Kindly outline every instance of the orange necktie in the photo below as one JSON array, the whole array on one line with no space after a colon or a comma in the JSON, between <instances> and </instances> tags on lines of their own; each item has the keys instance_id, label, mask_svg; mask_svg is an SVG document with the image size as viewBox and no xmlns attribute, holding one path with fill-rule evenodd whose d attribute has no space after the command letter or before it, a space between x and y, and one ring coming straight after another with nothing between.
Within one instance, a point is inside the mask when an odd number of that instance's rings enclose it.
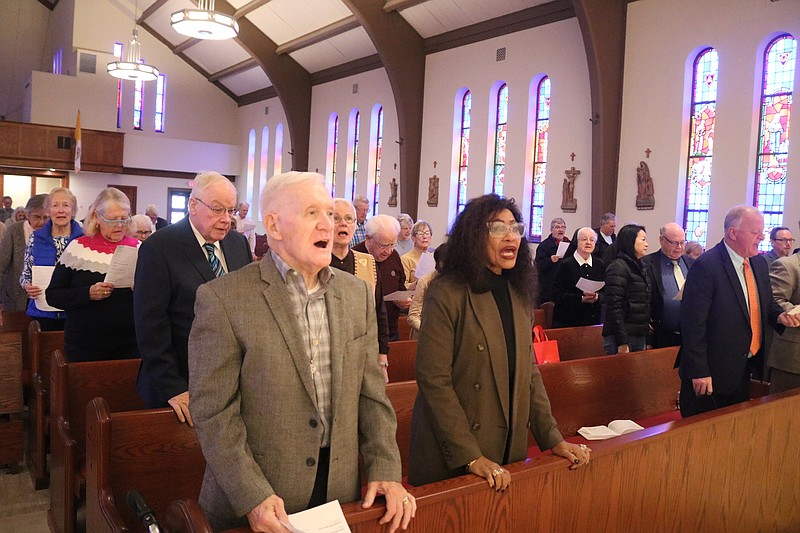
<instances>
[{"instance_id":1,"label":"orange necktie","mask_svg":"<svg viewBox=\"0 0 800 533\"><path fill-rule=\"evenodd\" d=\"M752 337L750 345L750 353L754 355L757 353L760 347L761 327L761 319L755 280L747 258L744 262L744 273L747 289L749 306L750 322Z\"/></svg>"}]
</instances>

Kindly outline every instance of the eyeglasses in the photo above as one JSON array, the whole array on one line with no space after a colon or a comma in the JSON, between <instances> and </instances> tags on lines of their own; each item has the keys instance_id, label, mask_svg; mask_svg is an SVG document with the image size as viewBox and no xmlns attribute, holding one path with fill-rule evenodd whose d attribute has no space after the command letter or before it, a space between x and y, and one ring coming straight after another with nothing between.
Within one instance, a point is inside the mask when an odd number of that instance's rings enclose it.
<instances>
[{"instance_id":1,"label":"eyeglasses","mask_svg":"<svg viewBox=\"0 0 800 533\"><path fill-rule=\"evenodd\" d=\"M153 232L149 230L141 230L134 232L134 234L139 236L146 237L152 234Z\"/></svg>"},{"instance_id":2,"label":"eyeglasses","mask_svg":"<svg viewBox=\"0 0 800 533\"><path fill-rule=\"evenodd\" d=\"M522 237L525 232L525 225L521 223L515 223L507 224L501 221L494 221L486 224L489 230L489 234L493 237L500 238L504 237L507 233L511 233L514 237Z\"/></svg>"},{"instance_id":3,"label":"eyeglasses","mask_svg":"<svg viewBox=\"0 0 800 533\"><path fill-rule=\"evenodd\" d=\"M661 235L661 239L662 238L671 245L675 247L683 247L687 244L685 240L681 241L673 241L663 235Z\"/></svg>"},{"instance_id":4,"label":"eyeglasses","mask_svg":"<svg viewBox=\"0 0 800 533\"><path fill-rule=\"evenodd\" d=\"M198 197L194 198L203 205L207 207L215 216L220 217L227 212L228 216L233 217L237 211L237 207L230 208L220 207L222 206L213 207L204 202Z\"/></svg>"},{"instance_id":5,"label":"eyeglasses","mask_svg":"<svg viewBox=\"0 0 800 533\"><path fill-rule=\"evenodd\" d=\"M348 224L352 224L356 221L354 217L350 215L346 215L343 217L338 214L333 214L332 218L334 223L338 224L343 220Z\"/></svg>"},{"instance_id":6,"label":"eyeglasses","mask_svg":"<svg viewBox=\"0 0 800 533\"><path fill-rule=\"evenodd\" d=\"M394 249L397 243L382 244L377 241L378 240L372 239L371 239L379 249L383 250Z\"/></svg>"},{"instance_id":7,"label":"eyeglasses","mask_svg":"<svg viewBox=\"0 0 800 533\"><path fill-rule=\"evenodd\" d=\"M49 216L45 216L33 214L32 214L28 216L29 221L32 222L44 221L45 223L48 219L49 221Z\"/></svg>"},{"instance_id":8,"label":"eyeglasses","mask_svg":"<svg viewBox=\"0 0 800 533\"><path fill-rule=\"evenodd\" d=\"M425 230L426 231L418 231L414 233L415 236L424 237L429 237L433 234L429 231Z\"/></svg>"},{"instance_id":9,"label":"eyeglasses","mask_svg":"<svg viewBox=\"0 0 800 533\"><path fill-rule=\"evenodd\" d=\"M115 225L119 225L126 226L130 224L132 218L128 217L123 219L108 219L106 218L98 212L96 215L100 220L108 224Z\"/></svg>"},{"instance_id":10,"label":"eyeglasses","mask_svg":"<svg viewBox=\"0 0 800 533\"><path fill-rule=\"evenodd\" d=\"M779 239L773 239L775 242L779 242L783 244L789 244L791 245L795 243L795 239L793 238L783 238Z\"/></svg>"}]
</instances>

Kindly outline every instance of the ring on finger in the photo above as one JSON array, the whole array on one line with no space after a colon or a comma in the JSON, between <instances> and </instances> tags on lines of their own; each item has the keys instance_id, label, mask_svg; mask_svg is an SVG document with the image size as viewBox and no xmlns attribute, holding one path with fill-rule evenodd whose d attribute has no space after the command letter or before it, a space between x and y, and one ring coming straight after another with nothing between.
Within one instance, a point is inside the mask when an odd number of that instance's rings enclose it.
<instances>
[{"instance_id":1,"label":"ring on finger","mask_svg":"<svg viewBox=\"0 0 800 533\"><path fill-rule=\"evenodd\" d=\"M580 444L579 447L580 449L585 451L587 448L588 447L584 444Z\"/></svg>"},{"instance_id":2,"label":"ring on finger","mask_svg":"<svg viewBox=\"0 0 800 533\"><path fill-rule=\"evenodd\" d=\"M410 499L409 498L407 494L406 497L405 495L402 501L402 504L405 505L410 503Z\"/></svg>"},{"instance_id":3,"label":"ring on finger","mask_svg":"<svg viewBox=\"0 0 800 533\"><path fill-rule=\"evenodd\" d=\"M502 469L493 469L491 473L493 477L501 474L505 471Z\"/></svg>"}]
</instances>

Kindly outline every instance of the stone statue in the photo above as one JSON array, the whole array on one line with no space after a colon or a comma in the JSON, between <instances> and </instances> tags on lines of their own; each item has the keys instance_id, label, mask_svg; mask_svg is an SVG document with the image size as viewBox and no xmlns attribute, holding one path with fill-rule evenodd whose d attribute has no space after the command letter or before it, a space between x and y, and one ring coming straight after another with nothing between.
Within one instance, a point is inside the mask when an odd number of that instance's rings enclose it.
<instances>
[{"instance_id":1,"label":"stone statue","mask_svg":"<svg viewBox=\"0 0 800 533\"><path fill-rule=\"evenodd\" d=\"M575 213L577 209L577 201L574 195L575 181L577 177L581 172L580 170L576 170L574 166L565 171L565 177L562 186L562 201L561 208L563 212Z\"/></svg>"},{"instance_id":2,"label":"stone statue","mask_svg":"<svg viewBox=\"0 0 800 533\"><path fill-rule=\"evenodd\" d=\"M438 207L439 185L439 179L435 174L429 178L428 197L427 201L427 205L431 207Z\"/></svg>"},{"instance_id":3,"label":"stone statue","mask_svg":"<svg viewBox=\"0 0 800 533\"><path fill-rule=\"evenodd\" d=\"M637 171L637 187L636 208L639 210L653 210L655 205L654 192L654 185L653 180L650 174L649 166L644 161L640 161Z\"/></svg>"},{"instance_id":4,"label":"stone statue","mask_svg":"<svg viewBox=\"0 0 800 533\"><path fill-rule=\"evenodd\" d=\"M390 183L390 188L391 192L390 196L388 200L388 206L393 207L397 207L397 200L398 184L396 178L393 177Z\"/></svg>"}]
</instances>

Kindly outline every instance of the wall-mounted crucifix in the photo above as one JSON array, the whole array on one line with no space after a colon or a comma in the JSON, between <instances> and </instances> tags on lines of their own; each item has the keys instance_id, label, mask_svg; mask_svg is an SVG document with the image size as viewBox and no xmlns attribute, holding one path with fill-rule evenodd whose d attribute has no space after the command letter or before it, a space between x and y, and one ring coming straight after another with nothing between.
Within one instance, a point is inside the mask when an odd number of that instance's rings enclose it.
<instances>
[{"instance_id":1,"label":"wall-mounted crucifix","mask_svg":"<svg viewBox=\"0 0 800 533\"><path fill-rule=\"evenodd\" d=\"M648 157L648 160L652 151L649 147L645 150L646 156L647 159Z\"/></svg>"},{"instance_id":2,"label":"wall-mounted crucifix","mask_svg":"<svg viewBox=\"0 0 800 533\"><path fill-rule=\"evenodd\" d=\"M574 161L574 160L576 156L576 155L573 151L570 155L571 161L575 162Z\"/></svg>"}]
</instances>

